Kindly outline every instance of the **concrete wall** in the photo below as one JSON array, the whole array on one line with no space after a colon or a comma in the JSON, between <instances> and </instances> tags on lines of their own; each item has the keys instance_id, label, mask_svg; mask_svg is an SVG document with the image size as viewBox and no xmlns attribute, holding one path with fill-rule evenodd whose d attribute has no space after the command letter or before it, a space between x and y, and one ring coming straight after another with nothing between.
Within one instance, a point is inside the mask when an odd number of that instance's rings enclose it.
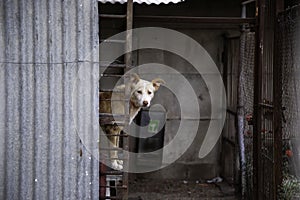
<instances>
[{"instance_id":1,"label":"concrete wall","mask_svg":"<svg viewBox=\"0 0 300 200\"><path fill-rule=\"evenodd\" d=\"M167 115L165 138L165 145L169 143L174 137L178 130L178 125L181 120L191 121L195 120L199 120L200 125L195 139L192 144L184 154L177 161L167 168L151 174L146 174L145 177L159 178L184 179L208 179L220 175L221 144L219 141L217 144L209 155L202 159L197 158L211 118L213 120L211 116L211 100L209 94L209 90L202 77L207 75L212 81L221 74L199 74L186 60L168 52L157 50L147 50L142 50L138 52L138 65L150 63L159 63L164 64L175 69L186 78L193 88L198 98L198 102L200 109L200 118L193 118L194 107L190 106L190 114L181 118L180 107L177 99L169 89L165 88L161 88L157 93L153 102L153 104L160 104L165 108ZM216 31L206 30L193 30L181 29L180 32L188 35L200 43L208 52L220 70L222 70L222 55L224 48L223 40L225 32L221 30ZM164 152L163 158L177 157L180 152L172 151L174 152ZM168 74L168 75L175 85L178 79L178 75L174 74ZM152 74L144 74L140 72L141 77L152 80L147 77L155 77L155 72ZM187 86L184 85L178 86L178 90L185 90ZM189 102L189 97L187 96L183 102ZM159 73L156 76L164 77L165 76ZM162 162L166 162L164 158Z\"/></svg>"},{"instance_id":2,"label":"concrete wall","mask_svg":"<svg viewBox=\"0 0 300 200\"><path fill-rule=\"evenodd\" d=\"M228 155L224 155L220 152L229 148L222 147L221 139L217 144L209 154L209 155L202 159L198 159L198 154L208 127L211 118L210 113L211 101L209 95L209 90L203 80L202 76L209 76L212 80L219 74L198 74L189 63L175 55L166 52L150 50L140 51L138 55L138 64L150 63L157 62L162 63L175 69L185 76L197 94L200 108L200 119L194 119L199 121L200 125L195 140L186 152L173 164L162 170L152 173L141 175L143 177L159 179L163 178L178 179L209 179L221 175L223 171L234 170L227 161L227 169L223 169L222 157L233 157L231 147ZM177 30L191 37L204 47L214 61L222 74L223 64L222 58L224 51L224 42L225 36L239 36L239 28L224 25L207 25L192 23L163 23L147 21L148 22L136 21L136 27L156 26L169 28ZM216 1L210 2L191 1L183 4L165 6L163 9L147 8L144 6L137 6L135 10L136 15L165 15L210 16L234 16L238 17L240 14L240 9L239 2L235 1L225 2L230 4L223 5L224 2ZM168 94L167 88L158 93L153 103L163 104L167 112L167 118L165 137L165 144L172 140L178 129L180 111L173 94ZM176 152L164 152L164 157L176 156ZM176 81L177 77L173 75L173 79ZM186 86L182 86L183 91ZM187 118L182 120L192 120Z\"/></svg>"}]
</instances>

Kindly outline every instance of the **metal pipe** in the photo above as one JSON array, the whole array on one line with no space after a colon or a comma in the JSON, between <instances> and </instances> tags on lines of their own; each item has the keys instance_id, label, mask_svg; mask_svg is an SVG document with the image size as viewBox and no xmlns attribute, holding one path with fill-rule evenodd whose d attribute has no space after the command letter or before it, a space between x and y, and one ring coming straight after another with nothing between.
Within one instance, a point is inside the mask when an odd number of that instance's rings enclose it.
<instances>
[{"instance_id":1,"label":"metal pipe","mask_svg":"<svg viewBox=\"0 0 300 200\"><path fill-rule=\"evenodd\" d=\"M178 16L160 16L144 15L140 15L138 16L134 16L135 21L136 20L151 21L158 20L162 22L175 22L179 23L181 22L200 23L204 23L223 24L234 24L238 25L243 24L254 24L255 22L255 18L250 18L230 17L198 17Z\"/></svg>"},{"instance_id":2,"label":"metal pipe","mask_svg":"<svg viewBox=\"0 0 300 200\"><path fill-rule=\"evenodd\" d=\"M244 103L243 101L245 96L244 91L244 89L242 83L246 80L243 80L242 71L243 73L243 67L242 65L245 47L245 33L244 32L241 38L240 51L240 57L241 57L240 61L238 84L238 100L237 115L238 135L239 152L240 156L240 167L241 175L240 173L241 179L242 193L242 197L244 198L246 194L246 162L245 151L244 132L244 122L245 124L244 118L245 114L244 109Z\"/></svg>"},{"instance_id":3,"label":"metal pipe","mask_svg":"<svg viewBox=\"0 0 300 200\"><path fill-rule=\"evenodd\" d=\"M244 80L243 81L242 70L242 63L240 63L239 71L238 88L238 100L237 115L238 135L239 150L240 158L240 172L241 170L240 177L241 175L242 198L244 199L246 195L246 163L245 150L244 129L244 122L245 124L244 118L245 114L244 109L244 105L243 100L245 96L244 91L242 84ZM243 19L247 18L247 4L252 3L250 2L255 2L255 0L250 0L242 3L242 9L241 18L244 18ZM240 57L242 57L244 49L245 48L243 48L245 44L241 44L240 47ZM242 28L243 32L246 28L243 24ZM241 42L245 42L245 39L241 41ZM239 60L241 61L244 59L242 58Z\"/></svg>"},{"instance_id":4,"label":"metal pipe","mask_svg":"<svg viewBox=\"0 0 300 200\"><path fill-rule=\"evenodd\" d=\"M239 146L240 162L241 178L242 192L242 196L245 197L246 191L246 163L245 152L244 133L244 108L240 106L238 106L238 115L237 119L238 123L238 138ZM239 95L239 102L241 99L241 95ZM238 87L241 89L241 86Z\"/></svg>"},{"instance_id":5,"label":"metal pipe","mask_svg":"<svg viewBox=\"0 0 300 200\"><path fill-rule=\"evenodd\" d=\"M249 0L242 2L242 5L244 5L256 2L256 0Z\"/></svg>"},{"instance_id":6,"label":"metal pipe","mask_svg":"<svg viewBox=\"0 0 300 200\"><path fill-rule=\"evenodd\" d=\"M246 4L243 4L242 7L242 11L241 18L245 19L247 15L246 10Z\"/></svg>"}]
</instances>

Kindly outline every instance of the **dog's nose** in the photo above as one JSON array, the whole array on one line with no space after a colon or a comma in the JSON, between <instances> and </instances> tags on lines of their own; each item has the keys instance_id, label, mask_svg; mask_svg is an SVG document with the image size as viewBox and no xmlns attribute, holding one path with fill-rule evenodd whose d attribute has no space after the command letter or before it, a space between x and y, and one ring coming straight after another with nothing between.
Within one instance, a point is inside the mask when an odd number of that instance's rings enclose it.
<instances>
[{"instance_id":1,"label":"dog's nose","mask_svg":"<svg viewBox=\"0 0 300 200\"><path fill-rule=\"evenodd\" d=\"M148 101L143 101L143 105L146 106L148 105Z\"/></svg>"}]
</instances>

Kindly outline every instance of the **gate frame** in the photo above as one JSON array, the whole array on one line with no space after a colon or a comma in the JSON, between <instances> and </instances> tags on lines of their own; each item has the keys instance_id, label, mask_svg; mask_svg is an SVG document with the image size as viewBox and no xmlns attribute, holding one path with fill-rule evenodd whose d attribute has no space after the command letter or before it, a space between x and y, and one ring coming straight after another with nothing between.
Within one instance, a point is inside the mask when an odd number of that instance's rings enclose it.
<instances>
[{"instance_id":1,"label":"gate frame","mask_svg":"<svg viewBox=\"0 0 300 200\"><path fill-rule=\"evenodd\" d=\"M259 105L262 99L263 79L264 58L265 26L265 21L266 16L265 9L267 0L256 0L256 23L255 30L256 34L255 55L254 84L254 113L253 118L254 122L253 131L253 191L253 200L265 199L259 189L263 187L263 183L262 179L264 175L262 168L262 155L261 151L262 143L261 131L262 127L262 120L260 119L263 113L263 108ZM279 65L278 55L278 48L276 48L276 40L277 36L276 32L277 28L277 19L278 13L284 9L284 0L275 0L274 7L274 32L272 36L274 37L273 63L273 102L273 114L272 118L274 143L273 145L274 151L273 155L274 161L272 173L274 183L272 192L274 199L277 199L278 189L282 181L282 126L281 122L282 118L281 85L282 87L281 78L281 69Z\"/></svg>"}]
</instances>

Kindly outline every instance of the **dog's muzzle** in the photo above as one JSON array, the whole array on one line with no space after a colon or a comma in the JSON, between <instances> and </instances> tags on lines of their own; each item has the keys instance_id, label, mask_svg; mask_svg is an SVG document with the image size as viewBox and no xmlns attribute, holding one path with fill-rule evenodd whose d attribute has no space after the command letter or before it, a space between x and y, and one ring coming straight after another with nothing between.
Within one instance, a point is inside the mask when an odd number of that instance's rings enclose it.
<instances>
[{"instance_id":1,"label":"dog's muzzle","mask_svg":"<svg viewBox=\"0 0 300 200\"><path fill-rule=\"evenodd\" d=\"M149 103L147 102L149 101L143 101L143 106L146 107L147 107Z\"/></svg>"}]
</instances>

